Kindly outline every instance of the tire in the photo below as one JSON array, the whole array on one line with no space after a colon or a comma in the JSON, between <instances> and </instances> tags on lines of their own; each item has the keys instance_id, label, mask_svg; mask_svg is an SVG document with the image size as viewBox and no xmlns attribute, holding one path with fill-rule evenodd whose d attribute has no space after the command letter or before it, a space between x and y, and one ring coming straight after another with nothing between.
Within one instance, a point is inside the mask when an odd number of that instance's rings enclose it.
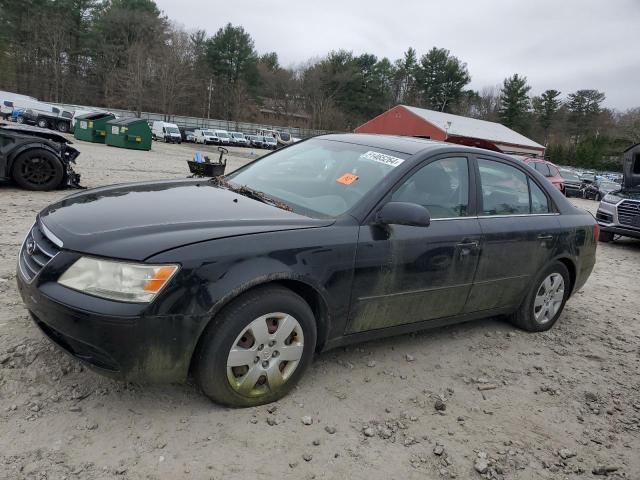
<instances>
[{"instance_id":1,"label":"tire","mask_svg":"<svg viewBox=\"0 0 640 480\"><path fill-rule=\"evenodd\" d=\"M200 340L194 356L194 377L204 394L217 403L232 407L249 407L271 403L285 396L297 383L311 362L316 344L316 325L314 316L308 304L299 296L288 289L278 286L257 287L240 296L223 309L206 329ZM238 357L235 361L230 355L232 348ZM289 336L285 337L291 326L295 327ZM229 361L239 365L227 367ZM291 361L279 360L285 358L298 359Z\"/></svg>"},{"instance_id":2,"label":"tire","mask_svg":"<svg viewBox=\"0 0 640 480\"><path fill-rule=\"evenodd\" d=\"M19 115L16 119L16 123L20 124L24 124L24 117L20 116Z\"/></svg>"},{"instance_id":3,"label":"tire","mask_svg":"<svg viewBox=\"0 0 640 480\"><path fill-rule=\"evenodd\" d=\"M60 188L64 178L64 169L62 164L58 158L52 153L43 149L33 149L25 152L18 156L14 161L12 169L12 178L21 187L29 190L38 191L45 191Z\"/></svg>"},{"instance_id":4,"label":"tire","mask_svg":"<svg viewBox=\"0 0 640 480\"><path fill-rule=\"evenodd\" d=\"M48 121L45 119L41 119L37 120L37 123L36 123L39 128L48 128Z\"/></svg>"},{"instance_id":5,"label":"tire","mask_svg":"<svg viewBox=\"0 0 640 480\"><path fill-rule=\"evenodd\" d=\"M556 322L562 313L570 292L570 280L569 273L565 265L560 262L555 262L540 273L534 281L530 290L517 311L508 317L509 321L519 328L531 332L539 332L549 330ZM543 300L539 306L540 299L550 298L550 305ZM545 310L548 305L551 310ZM551 283L549 279L554 279Z\"/></svg>"},{"instance_id":6,"label":"tire","mask_svg":"<svg viewBox=\"0 0 640 480\"><path fill-rule=\"evenodd\" d=\"M152 134L152 139L153 141L157 141L157 136L154 134Z\"/></svg>"},{"instance_id":7,"label":"tire","mask_svg":"<svg viewBox=\"0 0 640 480\"><path fill-rule=\"evenodd\" d=\"M601 230L599 234L599 241L603 243L608 243L613 241L614 239L614 233L606 231Z\"/></svg>"},{"instance_id":8,"label":"tire","mask_svg":"<svg viewBox=\"0 0 640 480\"><path fill-rule=\"evenodd\" d=\"M57 124L57 128L61 133L65 133L69 132L69 124L66 122L62 121Z\"/></svg>"}]
</instances>

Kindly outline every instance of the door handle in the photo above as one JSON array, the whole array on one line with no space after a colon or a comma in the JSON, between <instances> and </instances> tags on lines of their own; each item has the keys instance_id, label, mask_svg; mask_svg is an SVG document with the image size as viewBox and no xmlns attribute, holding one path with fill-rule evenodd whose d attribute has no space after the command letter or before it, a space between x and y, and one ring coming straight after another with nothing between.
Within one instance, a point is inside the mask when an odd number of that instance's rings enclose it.
<instances>
[{"instance_id":1,"label":"door handle","mask_svg":"<svg viewBox=\"0 0 640 480\"><path fill-rule=\"evenodd\" d=\"M553 235L539 234L537 237L538 239L543 241L547 240L551 240L553 239Z\"/></svg>"},{"instance_id":2,"label":"door handle","mask_svg":"<svg viewBox=\"0 0 640 480\"><path fill-rule=\"evenodd\" d=\"M461 257L465 257L470 255L472 251L478 249L480 244L479 245L479 241L465 241L467 242L463 242L456 244L459 249L459 256Z\"/></svg>"},{"instance_id":3,"label":"door handle","mask_svg":"<svg viewBox=\"0 0 640 480\"><path fill-rule=\"evenodd\" d=\"M462 242L457 244L458 247L467 248L478 248L479 246L479 241L470 241L466 242Z\"/></svg>"}]
</instances>

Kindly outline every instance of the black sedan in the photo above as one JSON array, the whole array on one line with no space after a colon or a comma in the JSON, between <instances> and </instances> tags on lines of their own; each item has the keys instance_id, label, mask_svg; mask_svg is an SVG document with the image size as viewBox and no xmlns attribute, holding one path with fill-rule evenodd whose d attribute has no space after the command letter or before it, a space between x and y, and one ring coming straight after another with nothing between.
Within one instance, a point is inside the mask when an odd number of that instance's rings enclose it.
<instances>
[{"instance_id":1,"label":"black sedan","mask_svg":"<svg viewBox=\"0 0 640 480\"><path fill-rule=\"evenodd\" d=\"M584 285L594 265L598 227L591 215L571 205L543 176L509 157L490 151L419 139L352 134L323 136L300 142L255 161L223 178L153 182L107 187L72 195L40 212L20 251L17 277L20 293L37 326L59 347L103 373L130 380L179 381L191 372L206 395L218 402L233 406L250 406L274 401L287 393L302 376L316 352L345 344L501 314L526 331L546 331L557 321L569 296Z\"/></svg>"}]
</instances>

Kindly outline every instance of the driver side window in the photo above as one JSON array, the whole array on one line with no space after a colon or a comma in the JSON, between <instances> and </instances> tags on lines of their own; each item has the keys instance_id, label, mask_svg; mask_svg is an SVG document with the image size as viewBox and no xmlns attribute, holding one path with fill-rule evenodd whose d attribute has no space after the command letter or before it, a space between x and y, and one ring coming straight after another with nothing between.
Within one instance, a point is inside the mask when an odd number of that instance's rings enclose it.
<instances>
[{"instance_id":1,"label":"driver side window","mask_svg":"<svg viewBox=\"0 0 640 480\"><path fill-rule=\"evenodd\" d=\"M415 203L427 208L432 219L443 218L462 217L468 215L469 180L468 161L466 157L452 157L437 160L423 167L415 173L398 188L392 196L392 201Z\"/></svg>"}]
</instances>

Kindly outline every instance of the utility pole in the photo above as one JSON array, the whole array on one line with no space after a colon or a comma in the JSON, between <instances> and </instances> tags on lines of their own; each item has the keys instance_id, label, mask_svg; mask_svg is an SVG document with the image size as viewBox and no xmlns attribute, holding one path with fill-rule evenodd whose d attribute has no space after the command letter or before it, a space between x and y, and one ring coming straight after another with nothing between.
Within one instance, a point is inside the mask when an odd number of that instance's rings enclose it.
<instances>
[{"instance_id":1,"label":"utility pole","mask_svg":"<svg viewBox=\"0 0 640 480\"><path fill-rule=\"evenodd\" d=\"M210 119L210 115L211 99L213 87L212 82L212 77L210 77L210 80L208 88L208 103L207 114L207 118Z\"/></svg>"}]
</instances>

